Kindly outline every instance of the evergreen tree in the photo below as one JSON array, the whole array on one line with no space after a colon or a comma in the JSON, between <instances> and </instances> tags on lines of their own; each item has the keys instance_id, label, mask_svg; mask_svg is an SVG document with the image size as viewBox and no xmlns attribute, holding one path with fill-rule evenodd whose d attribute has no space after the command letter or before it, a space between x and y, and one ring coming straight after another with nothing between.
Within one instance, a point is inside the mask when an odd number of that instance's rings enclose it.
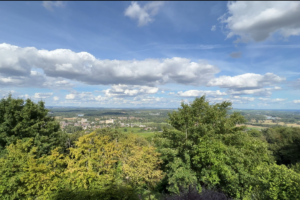
<instances>
[{"instance_id":1,"label":"evergreen tree","mask_svg":"<svg viewBox=\"0 0 300 200\"><path fill-rule=\"evenodd\" d=\"M52 117L48 116L48 110L46 109L43 100L36 103L29 99L25 101L22 99L15 99L10 95L6 98L1 99L0 104L0 153L4 150L5 146L15 143L19 139L27 140L30 138L34 139L33 145L38 147L37 154L39 157L43 154L48 154L51 150L58 146L64 146L65 135L60 131L60 127L58 122Z\"/></svg>"}]
</instances>

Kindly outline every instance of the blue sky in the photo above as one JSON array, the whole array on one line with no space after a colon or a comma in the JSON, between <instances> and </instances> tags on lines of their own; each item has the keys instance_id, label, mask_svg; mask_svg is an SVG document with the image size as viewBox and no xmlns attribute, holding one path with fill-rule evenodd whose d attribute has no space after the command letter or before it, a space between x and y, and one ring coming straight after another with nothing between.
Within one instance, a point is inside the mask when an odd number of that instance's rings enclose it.
<instances>
[{"instance_id":1,"label":"blue sky","mask_svg":"<svg viewBox=\"0 0 300 200\"><path fill-rule=\"evenodd\" d=\"M47 106L70 106L129 107L158 107L177 108L181 101L190 102L196 97L204 95L213 103L231 100L234 108L273 109L300 109L300 2L128 2L0 2L0 94L3 98L10 92L16 97L45 101Z\"/></svg>"}]
</instances>

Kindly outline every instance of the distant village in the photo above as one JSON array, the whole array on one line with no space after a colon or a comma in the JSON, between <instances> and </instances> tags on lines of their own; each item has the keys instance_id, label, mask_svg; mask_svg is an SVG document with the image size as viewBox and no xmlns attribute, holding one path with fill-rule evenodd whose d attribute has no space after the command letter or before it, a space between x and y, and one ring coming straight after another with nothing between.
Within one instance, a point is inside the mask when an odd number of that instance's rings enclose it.
<instances>
[{"instance_id":1,"label":"distant village","mask_svg":"<svg viewBox=\"0 0 300 200\"><path fill-rule=\"evenodd\" d=\"M80 127L84 130L92 130L102 128L119 126L117 127L139 127L144 129L145 130L151 130L152 128L153 127L148 127L145 125L139 122L130 123L127 121L132 120L138 121L136 120L142 120L142 118L132 117L110 117L105 119L105 117L101 117L103 119L97 118L92 119L80 118L84 116L80 114L78 117L69 118L55 117L60 123L61 128L64 129L68 126ZM126 121L128 122L126 124L125 120Z\"/></svg>"}]
</instances>

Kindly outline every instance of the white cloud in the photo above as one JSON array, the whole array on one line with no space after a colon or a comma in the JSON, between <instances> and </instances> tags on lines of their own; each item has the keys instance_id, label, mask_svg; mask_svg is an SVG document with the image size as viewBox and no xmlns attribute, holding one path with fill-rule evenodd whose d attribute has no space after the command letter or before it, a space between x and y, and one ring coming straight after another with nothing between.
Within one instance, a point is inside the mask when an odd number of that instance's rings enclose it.
<instances>
[{"instance_id":1,"label":"white cloud","mask_svg":"<svg viewBox=\"0 0 300 200\"><path fill-rule=\"evenodd\" d=\"M228 13L227 13L218 19L223 23L226 23L226 27L229 31L227 38L237 35L241 37L237 41L247 42L251 40L262 41L270 37L273 33L278 32L284 37L287 38L292 35L300 35L300 1L236 1L234 2L229 2L227 5L228 9Z\"/></svg>"},{"instance_id":2,"label":"white cloud","mask_svg":"<svg viewBox=\"0 0 300 200\"><path fill-rule=\"evenodd\" d=\"M243 97L237 96L233 96L234 99L240 99L250 101L254 101L255 99L256 98L250 97Z\"/></svg>"},{"instance_id":3,"label":"white cloud","mask_svg":"<svg viewBox=\"0 0 300 200\"><path fill-rule=\"evenodd\" d=\"M38 50L32 47L22 48L3 43L5 44L0 44L0 73L5 75L9 73L11 77L16 76L22 76L20 79L24 80L24 76L30 76L31 67L39 68L43 70L45 75L56 78L64 78L82 82L93 85L104 84L102 85L115 84L138 85L151 85L171 83L176 83L190 85L203 85L213 78L215 74L219 72L218 68L203 61L191 62L189 59L176 57L163 59L129 60L101 60L97 59L92 55L86 52L76 53L67 49L57 49L52 51L42 50ZM4 78L0 83L13 84L13 80ZM17 84L22 85L18 81Z\"/></svg>"},{"instance_id":4,"label":"white cloud","mask_svg":"<svg viewBox=\"0 0 300 200\"><path fill-rule=\"evenodd\" d=\"M61 78L58 78L46 77L46 81L44 82L42 86L45 87L53 89L61 89L72 88L74 85L68 81Z\"/></svg>"},{"instance_id":5,"label":"white cloud","mask_svg":"<svg viewBox=\"0 0 300 200\"><path fill-rule=\"evenodd\" d=\"M161 97L149 96L142 95L127 99L116 96L112 96L108 97L107 96L103 97L100 95L96 96L91 92L80 92L74 91L71 93L66 95L65 99L67 99L64 101L59 103L66 104L75 104L88 106L95 105L103 104L111 106L116 105L129 106L127 105L149 106L150 104L153 106L160 106L164 104L170 102L165 99L165 98Z\"/></svg>"},{"instance_id":6,"label":"white cloud","mask_svg":"<svg viewBox=\"0 0 300 200\"><path fill-rule=\"evenodd\" d=\"M124 15L130 17L131 19L135 19L138 20L138 26L143 26L148 24L149 23L154 21L153 16L155 16L158 12L160 8L160 7L164 5L164 2L157 1L153 1L153 2L148 3L143 7L142 7L136 2L131 2L131 5L125 10Z\"/></svg>"},{"instance_id":7,"label":"white cloud","mask_svg":"<svg viewBox=\"0 0 300 200\"><path fill-rule=\"evenodd\" d=\"M180 91L177 94L182 97L197 97L205 95L208 97L214 97L228 95L224 92L220 92L219 90L215 91L211 91L195 90L189 90L184 92Z\"/></svg>"},{"instance_id":8,"label":"white cloud","mask_svg":"<svg viewBox=\"0 0 300 200\"><path fill-rule=\"evenodd\" d=\"M43 6L48 10L53 11L53 7L64 7L64 3L61 1L43 1Z\"/></svg>"},{"instance_id":9,"label":"white cloud","mask_svg":"<svg viewBox=\"0 0 300 200\"><path fill-rule=\"evenodd\" d=\"M4 87L8 86L27 87L49 88L54 89L66 89L75 86L68 81L62 78L48 77L36 71L30 71L30 75L20 75L22 76L15 75L9 76L4 74L3 76L0 72L0 86Z\"/></svg>"},{"instance_id":10,"label":"white cloud","mask_svg":"<svg viewBox=\"0 0 300 200\"><path fill-rule=\"evenodd\" d=\"M67 94L65 98L70 100L71 98L71 100L74 99L75 99L76 95L74 94Z\"/></svg>"},{"instance_id":11,"label":"white cloud","mask_svg":"<svg viewBox=\"0 0 300 200\"><path fill-rule=\"evenodd\" d=\"M240 90L230 89L228 90L228 94L235 95L246 95L263 96L271 96L272 92L273 91L277 90L281 90L281 88L279 87L276 87L272 88L262 88L258 89L244 90Z\"/></svg>"},{"instance_id":12,"label":"white cloud","mask_svg":"<svg viewBox=\"0 0 300 200\"><path fill-rule=\"evenodd\" d=\"M261 88L265 86L270 86L276 83L280 83L286 79L282 77L280 77L272 73L267 73L264 75L257 74L251 73L247 73L245 74L244 74L232 77L230 76L222 76L213 79L208 82L207 86L218 86L223 88L240 89L244 89L242 90L249 89L256 89Z\"/></svg>"},{"instance_id":13,"label":"white cloud","mask_svg":"<svg viewBox=\"0 0 300 200\"><path fill-rule=\"evenodd\" d=\"M176 93L174 92L169 92L168 96L169 95L174 95Z\"/></svg>"},{"instance_id":14,"label":"white cloud","mask_svg":"<svg viewBox=\"0 0 300 200\"><path fill-rule=\"evenodd\" d=\"M217 97L208 97L208 100L212 103L220 103L224 101L229 101L233 103L234 104L247 104L255 100L255 98L251 97L243 97L237 96L233 96L229 98Z\"/></svg>"},{"instance_id":15,"label":"white cloud","mask_svg":"<svg viewBox=\"0 0 300 200\"><path fill-rule=\"evenodd\" d=\"M53 94L54 93L35 93L33 97L36 99L43 99L51 97Z\"/></svg>"},{"instance_id":16,"label":"white cloud","mask_svg":"<svg viewBox=\"0 0 300 200\"><path fill-rule=\"evenodd\" d=\"M113 85L112 84L111 89L104 90L106 98L107 97L121 97L121 96L125 97L136 96L141 95L154 94L158 92L158 88L157 87L141 86L136 85L132 86L128 85L124 85L118 84L120 85Z\"/></svg>"},{"instance_id":17,"label":"white cloud","mask_svg":"<svg viewBox=\"0 0 300 200\"><path fill-rule=\"evenodd\" d=\"M54 101L58 101L59 99L59 97L58 96L54 96L53 99Z\"/></svg>"},{"instance_id":18,"label":"white cloud","mask_svg":"<svg viewBox=\"0 0 300 200\"><path fill-rule=\"evenodd\" d=\"M287 99L278 98L274 99L268 98L258 98L259 100L270 103L274 103L283 102L287 100Z\"/></svg>"},{"instance_id":19,"label":"white cloud","mask_svg":"<svg viewBox=\"0 0 300 200\"><path fill-rule=\"evenodd\" d=\"M133 99L134 100L129 103L134 104L142 104L146 105L151 104L162 103L160 102L166 101L165 98L161 97L148 96L146 97L136 97Z\"/></svg>"},{"instance_id":20,"label":"white cloud","mask_svg":"<svg viewBox=\"0 0 300 200\"><path fill-rule=\"evenodd\" d=\"M223 45L211 45L195 44L168 44L166 45L160 45L156 47L159 49L173 49L188 50L193 49L206 50L211 49L224 48L229 46Z\"/></svg>"},{"instance_id":21,"label":"white cloud","mask_svg":"<svg viewBox=\"0 0 300 200\"><path fill-rule=\"evenodd\" d=\"M213 25L211 29L211 31L215 31L216 29L216 25Z\"/></svg>"},{"instance_id":22,"label":"white cloud","mask_svg":"<svg viewBox=\"0 0 300 200\"><path fill-rule=\"evenodd\" d=\"M73 100L75 102L92 102L108 100L108 98L106 97L101 97L101 95L96 96L91 92L80 92L82 93L78 92L75 91L71 93L66 95L65 99L69 100Z\"/></svg>"},{"instance_id":23,"label":"white cloud","mask_svg":"<svg viewBox=\"0 0 300 200\"><path fill-rule=\"evenodd\" d=\"M298 103L300 104L300 100L293 100L293 103L299 104Z\"/></svg>"}]
</instances>

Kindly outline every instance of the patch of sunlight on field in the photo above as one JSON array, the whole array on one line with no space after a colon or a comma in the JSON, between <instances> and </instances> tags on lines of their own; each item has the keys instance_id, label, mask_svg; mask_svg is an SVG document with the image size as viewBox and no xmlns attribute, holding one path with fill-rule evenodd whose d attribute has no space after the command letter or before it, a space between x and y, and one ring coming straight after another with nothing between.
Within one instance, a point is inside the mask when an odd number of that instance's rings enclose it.
<instances>
[{"instance_id":1,"label":"patch of sunlight on field","mask_svg":"<svg viewBox=\"0 0 300 200\"><path fill-rule=\"evenodd\" d=\"M142 137L151 137L155 135L155 132L151 131L147 132L149 131L141 131L141 128L134 127L130 128L132 127L124 127L122 128L118 128L117 130L123 133L128 133L132 132L132 133ZM127 131L124 130L126 129Z\"/></svg>"}]
</instances>

